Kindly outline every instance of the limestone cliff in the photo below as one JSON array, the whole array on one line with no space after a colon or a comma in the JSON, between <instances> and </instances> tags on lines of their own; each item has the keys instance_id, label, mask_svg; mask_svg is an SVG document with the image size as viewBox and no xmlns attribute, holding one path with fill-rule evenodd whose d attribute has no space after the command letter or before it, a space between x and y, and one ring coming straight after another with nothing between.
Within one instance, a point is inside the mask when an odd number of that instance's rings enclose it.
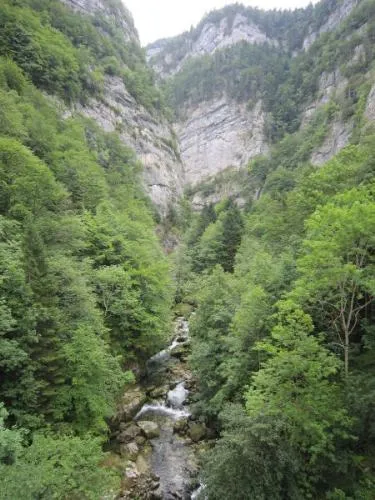
<instances>
[{"instance_id":1,"label":"limestone cliff","mask_svg":"<svg viewBox=\"0 0 375 500\"><path fill-rule=\"evenodd\" d=\"M294 115L295 127L285 127L288 133L302 129L314 121L318 113L330 106L334 111L323 139L315 145L309 159L314 165L321 165L349 143L353 133L355 120L355 108L360 99L365 98L364 81L374 81L369 69L373 58L363 43L369 29L366 10L359 11L367 2L363 0L323 1L318 4L292 12L263 12L236 4L208 14L197 27L177 37L157 41L146 48L149 63L164 82L174 82L180 97L176 107L177 119L175 126L185 170L185 182L192 186L212 180L214 176L229 169L245 167L250 159L260 154L266 154L275 142L272 130L284 116ZM278 89L289 84L286 78L270 74L263 77L264 81L252 92L247 90L241 94L248 97L237 99L227 90L232 77L235 86L250 89L258 76L258 68L263 64L261 60L249 69L244 61L241 71L226 74L214 65L241 57L241 50L233 50L241 44L259 46L285 60L285 72L293 72L299 63L304 73L290 95L280 93L280 102L290 100L290 109L286 113L280 105L270 104L273 95L262 96L262 87L273 77L280 80ZM201 86L200 73L207 78L208 61L224 50L223 58L217 58L211 66L212 84L208 83L203 91L197 90L197 99L191 99L191 93L180 87L179 75L184 75L185 84ZM367 102L365 117L368 121L373 119L373 101L375 94L373 88ZM326 63L325 42L338 54ZM196 207L204 203L204 195L197 193L194 198ZM201 65L193 65L193 61L202 61ZM345 47L341 53L336 47ZM352 74L361 74L356 80ZM309 89L299 90L301 85ZM232 182L231 193L235 191Z\"/></svg>"},{"instance_id":2,"label":"limestone cliff","mask_svg":"<svg viewBox=\"0 0 375 500\"><path fill-rule=\"evenodd\" d=\"M128 9L119 0L61 0L64 4L78 12L89 15L95 15L99 14L104 16L116 24L119 24L123 30L122 34L125 41L135 41L139 42L138 34L134 25L133 17Z\"/></svg>"},{"instance_id":3,"label":"limestone cliff","mask_svg":"<svg viewBox=\"0 0 375 500\"><path fill-rule=\"evenodd\" d=\"M185 182L194 185L203 179L219 173L228 167L239 167L245 165L252 157L268 152L268 147L264 133L264 127L265 115L262 109L261 101L257 102L251 111L244 106L223 98L218 100L202 103L194 109L188 110L186 114L187 118L176 125L176 130L180 141L181 155L186 170Z\"/></svg>"},{"instance_id":4,"label":"limestone cliff","mask_svg":"<svg viewBox=\"0 0 375 500\"><path fill-rule=\"evenodd\" d=\"M332 11L332 12L319 28L318 30L309 29L309 32L303 42L303 47L306 51L320 35L324 33L330 32L335 30L339 24L345 20L350 14L355 6L361 1L359 0L344 0L341 2L339 2L336 9Z\"/></svg>"},{"instance_id":5,"label":"limestone cliff","mask_svg":"<svg viewBox=\"0 0 375 500\"><path fill-rule=\"evenodd\" d=\"M365 0L324 0L313 6L292 12L273 11L265 12L236 4L208 14L197 27L177 37L158 41L147 47L147 60L159 77L161 86L166 84L168 94L170 82L174 82L175 90L179 95L178 103L174 102L175 122L172 126L163 114L140 103L121 77L106 73L102 93L75 107L76 111L94 119L107 131L117 131L125 143L135 150L144 167L144 181L152 199L162 213L181 195L185 186L196 186L207 181L212 183L218 174L243 169L253 157L264 155L286 134L292 134L309 127L320 112L326 115L325 135L314 146L308 159L315 165L321 165L350 142L361 112L364 120L373 120L375 95L371 67L373 55L370 47L372 11L360 8L370 3ZM139 48L139 40L131 15L119 0L61 0L71 8L86 15L104 17L121 28L124 44L134 44ZM220 198L226 188L207 195L196 190L195 205L200 207L208 197ZM231 181L230 194L241 199L241 189L236 195L236 174ZM254 52L246 51L246 47L254 47ZM185 76L181 87L179 76Z\"/></svg>"},{"instance_id":6,"label":"limestone cliff","mask_svg":"<svg viewBox=\"0 0 375 500\"><path fill-rule=\"evenodd\" d=\"M145 186L152 200L163 214L170 203L175 202L182 193L184 178L183 168L179 156L178 146L171 126L166 119L160 116L154 116L146 109L135 101L134 97L130 95L121 79L117 77L106 77L103 95L100 99L91 99L86 106L78 105L75 109L82 114L95 120L107 132L117 131L124 142L135 150L138 158L142 162Z\"/></svg>"},{"instance_id":7,"label":"limestone cliff","mask_svg":"<svg viewBox=\"0 0 375 500\"><path fill-rule=\"evenodd\" d=\"M78 104L74 105L74 111L94 119L105 131L117 131L125 144L134 149L143 165L143 172L145 187L152 200L161 213L165 213L169 204L174 202L181 196L183 185L183 168L180 160L178 146L170 123L163 115L155 110L150 110L137 101L127 88L123 79L117 76L106 74L104 81L103 89L100 95L91 98L84 104ZM135 28L131 14L119 0L61 0L68 6L84 15L97 16L103 16L108 19L110 23L120 27L124 45L130 42L139 45L138 33Z\"/></svg>"},{"instance_id":8,"label":"limestone cliff","mask_svg":"<svg viewBox=\"0 0 375 500\"><path fill-rule=\"evenodd\" d=\"M194 32L180 35L170 40L159 40L147 47L147 56L148 60L158 74L164 78L179 71L187 60L193 57L201 56L207 54L212 54L216 51L236 44L240 42L245 42L253 44L258 44L269 43L273 45L278 44L278 41L268 37L261 27L238 11L231 20L225 13L222 18L211 20L209 17L200 24Z\"/></svg>"}]
</instances>

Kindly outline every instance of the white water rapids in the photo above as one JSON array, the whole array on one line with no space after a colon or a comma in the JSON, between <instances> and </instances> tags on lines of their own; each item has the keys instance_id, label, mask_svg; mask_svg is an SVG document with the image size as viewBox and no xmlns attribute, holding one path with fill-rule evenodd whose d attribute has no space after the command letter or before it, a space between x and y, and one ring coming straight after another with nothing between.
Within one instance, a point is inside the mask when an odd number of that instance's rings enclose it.
<instances>
[{"instance_id":1,"label":"white water rapids","mask_svg":"<svg viewBox=\"0 0 375 500\"><path fill-rule=\"evenodd\" d=\"M148 382L154 385L164 387L167 382L164 396L144 405L133 420L151 420L159 424L160 430L160 436L151 440L152 450L150 461L152 470L160 479L160 486L163 500L173 500L177 498L184 500L196 499L201 491L197 489L192 493L192 481L197 472L197 465L193 447L189 446L185 439L174 432L174 426L181 418L186 420L191 416L187 405L189 391L186 387L186 381L190 375L177 353L182 347L189 344L189 329L188 322L182 318L176 320L175 335L169 347L150 358L147 364Z\"/></svg>"}]
</instances>

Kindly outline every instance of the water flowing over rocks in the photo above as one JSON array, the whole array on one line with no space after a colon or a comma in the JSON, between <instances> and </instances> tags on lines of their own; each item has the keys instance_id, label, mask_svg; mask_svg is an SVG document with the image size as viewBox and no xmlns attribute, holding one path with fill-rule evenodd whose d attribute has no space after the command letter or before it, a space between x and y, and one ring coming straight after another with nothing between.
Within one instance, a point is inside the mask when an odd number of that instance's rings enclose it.
<instances>
[{"instance_id":1,"label":"water flowing over rocks","mask_svg":"<svg viewBox=\"0 0 375 500\"><path fill-rule=\"evenodd\" d=\"M174 389L169 391L168 393L167 400L171 407L174 408L178 409L182 408L182 407L188 396L189 392L185 387L185 383L181 381Z\"/></svg>"},{"instance_id":2,"label":"water flowing over rocks","mask_svg":"<svg viewBox=\"0 0 375 500\"><path fill-rule=\"evenodd\" d=\"M138 499L157 499L164 500L197 498L198 450L196 444L207 436L207 429L203 423L195 421L189 410L189 392L194 386L194 382L186 364L186 359L189 349L189 330L187 321L179 317L176 321L175 335L169 347L153 356L147 363L147 374L142 386L138 386L127 392L123 399L119 415L119 431L116 438L121 456L127 461L122 482L122 491L119 500Z\"/></svg>"}]
</instances>

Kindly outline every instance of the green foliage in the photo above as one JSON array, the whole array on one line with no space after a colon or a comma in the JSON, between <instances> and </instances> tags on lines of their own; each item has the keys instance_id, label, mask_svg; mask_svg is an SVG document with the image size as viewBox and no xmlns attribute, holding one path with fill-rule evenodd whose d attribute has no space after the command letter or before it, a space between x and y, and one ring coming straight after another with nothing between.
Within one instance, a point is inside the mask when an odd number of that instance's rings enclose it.
<instances>
[{"instance_id":1,"label":"green foliage","mask_svg":"<svg viewBox=\"0 0 375 500\"><path fill-rule=\"evenodd\" d=\"M119 396L135 375L126 369L142 363L159 349L168 333L172 288L168 265L155 234L150 202L141 188L140 165L132 151L124 145L116 134L107 134L91 121L79 117L63 118L56 106L41 90L56 94L68 101L85 98L101 90L92 82L101 80L101 61L91 50L102 45L102 57L118 54L123 38L117 26L110 35L94 28L95 19L73 14L59 2L33 1L21 4L9 0L0 8L0 34L2 41L0 64L0 398L0 452L1 498L101 498L119 485L117 479L100 465L105 456L100 450L108 432L108 422L114 413ZM152 109L157 105L152 93L152 79L142 67L143 53L129 48L123 50L121 65L132 59L132 71L141 71L140 88L133 91Z\"/></svg>"},{"instance_id":2,"label":"green foliage","mask_svg":"<svg viewBox=\"0 0 375 500\"><path fill-rule=\"evenodd\" d=\"M222 206L217 208L216 213L210 213L211 208L207 208L196 221L189 238L189 243L191 247L192 265L193 270L197 272L211 269L217 265L221 265L225 271L233 272L235 256L240 243L243 230L243 222L241 212L231 200L224 200Z\"/></svg>"},{"instance_id":3,"label":"green foliage","mask_svg":"<svg viewBox=\"0 0 375 500\"><path fill-rule=\"evenodd\" d=\"M316 498L323 487L324 473L328 474L332 465L336 461L339 442L349 438L348 432L351 422L342 406L339 387L331 381L338 368L338 362L333 355L329 354L310 333L313 327L311 319L289 301L279 304L278 324L272 331L272 341L259 344L256 348L266 352L269 358L254 376L251 386L246 391L247 419L239 413L224 416L226 430L217 447L209 456L205 476L209 497L218 498L219 489L234 498L269 498L271 494L275 498ZM237 463L237 471L232 469Z\"/></svg>"},{"instance_id":4,"label":"green foliage","mask_svg":"<svg viewBox=\"0 0 375 500\"><path fill-rule=\"evenodd\" d=\"M307 236L304 242L305 254L297 261L299 276L292 294L308 308L311 302L318 324L322 321L331 330L333 339L338 339L345 355L345 371L349 372L349 344L352 337L357 336L357 341L361 342L361 336L358 331L362 318L367 315L367 311L374 299L375 282L371 272L374 264L373 257L375 226L375 204L371 187L366 189L353 189L337 196L334 201L317 210L306 223Z\"/></svg>"},{"instance_id":5,"label":"green foliage","mask_svg":"<svg viewBox=\"0 0 375 500\"><path fill-rule=\"evenodd\" d=\"M23 448L18 454L16 462L12 466L6 465L0 465L0 473L2 480L2 487L0 493L0 499L21 498L32 500L36 498L47 499L51 498L62 499L99 499L117 485L116 479L111 472L99 466L105 455L101 452L100 441L91 437L83 438L68 436L60 437L39 435L35 435L31 446Z\"/></svg>"},{"instance_id":6,"label":"green foliage","mask_svg":"<svg viewBox=\"0 0 375 500\"><path fill-rule=\"evenodd\" d=\"M226 336L234 310L236 299L236 294L232 277L224 272L221 267L217 266L210 276L206 278L204 287L198 297L199 309L191 322L192 348L191 365L199 380L197 398L198 410L206 414L208 418L214 419L221 408L225 396L220 390L225 382L225 374L222 369L222 365L227 355Z\"/></svg>"},{"instance_id":7,"label":"green foliage","mask_svg":"<svg viewBox=\"0 0 375 500\"><path fill-rule=\"evenodd\" d=\"M24 2L5 0L2 5L0 16L0 37L2 41L0 55L14 60L36 86L60 97L67 102L72 102L78 99L84 102L91 96L100 96L103 88L105 75L122 77L129 92L137 101L151 111L166 111L161 92L155 87L152 71L147 67L143 51L135 40L135 30L131 18L120 2L113 5L106 16L90 16L74 12L57 0L28 0ZM123 34L124 28L120 21L120 16L128 24L131 41ZM6 78L15 85L19 75L8 73Z\"/></svg>"},{"instance_id":8,"label":"green foliage","mask_svg":"<svg viewBox=\"0 0 375 500\"><path fill-rule=\"evenodd\" d=\"M371 498L374 481L373 452L374 448L373 389L374 372L373 251L373 210L374 150L372 136L363 136L361 144L347 147L324 166L316 168L306 163L309 148L300 143L302 135L286 137L274 150L270 157L255 160L249 173L263 189L262 196L248 205L233 273L212 267L221 248L222 218L226 212L223 202L202 212L202 216L193 219L185 239L190 260L185 261L185 276L194 283L198 307L191 323L192 345L191 364L198 380L196 412L204 416L221 434L213 450L206 455L203 476L209 498L231 497L236 498ZM243 397L246 401L246 415L244 411Z\"/></svg>"},{"instance_id":9,"label":"green foliage","mask_svg":"<svg viewBox=\"0 0 375 500\"><path fill-rule=\"evenodd\" d=\"M10 465L14 462L16 457L20 452L22 448L21 442L22 438L20 432L16 430L7 429L4 424L4 420L7 418L8 414L4 407L3 402L0 405L0 471L4 464Z\"/></svg>"},{"instance_id":10,"label":"green foliage","mask_svg":"<svg viewBox=\"0 0 375 500\"><path fill-rule=\"evenodd\" d=\"M373 409L375 360L374 353L374 145L373 127L365 122L365 111L373 81L374 2L361 1L337 29L323 34L306 50L295 52L309 34L326 22L327 17L339 4L326 1L302 11L265 13L236 5L211 13L199 27L165 44L172 64L176 66L199 36L206 21L218 25L226 16L228 33L238 12L255 22L268 36L278 40L280 45L238 44L202 57L189 58L165 84L168 100L183 120L187 110L203 102L224 97L252 108L258 101L268 114L264 129L269 140L276 142L268 155L253 159L243 176L229 170L187 190L187 197L219 198L232 189L248 202L239 219L223 201L191 218L177 262L178 301L193 303L198 306L191 320L192 350L190 362L199 384L194 411L209 422L221 436L206 455L202 476L208 498L268 499L335 498L369 499L373 497L375 470L373 458L375 446ZM314 150L323 145L333 122L353 120L352 143L319 169L310 163ZM346 88L331 95L328 103L324 89L325 80L342 76L348 79ZM163 62L163 50L153 60L169 72L168 62ZM305 111L316 104L318 108L310 118ZM239 242L229 250L228 241Z\"/></svg>"}]
</instances>

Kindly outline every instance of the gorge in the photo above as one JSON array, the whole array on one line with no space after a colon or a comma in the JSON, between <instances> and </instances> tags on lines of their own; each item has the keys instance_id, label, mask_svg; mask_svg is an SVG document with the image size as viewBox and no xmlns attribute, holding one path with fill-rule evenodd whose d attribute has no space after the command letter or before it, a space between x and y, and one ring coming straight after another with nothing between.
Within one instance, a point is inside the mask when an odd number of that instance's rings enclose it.
<instances>
[{"instance_id":1,"label":"gorge","mask_svg":"<svg viewBox=\"0 0 375 500\"><path fill-rule=\"evenodd\" d=\"M131 13L121 0L2 0L0 16L0 500L71 499L115 499L302 500L373 500L375 493L375 307L375 0L324 0L302 9L265 11L236 3L206 14L198 25L178 36L141 47Z\"/></svg>"}]
</instances>

